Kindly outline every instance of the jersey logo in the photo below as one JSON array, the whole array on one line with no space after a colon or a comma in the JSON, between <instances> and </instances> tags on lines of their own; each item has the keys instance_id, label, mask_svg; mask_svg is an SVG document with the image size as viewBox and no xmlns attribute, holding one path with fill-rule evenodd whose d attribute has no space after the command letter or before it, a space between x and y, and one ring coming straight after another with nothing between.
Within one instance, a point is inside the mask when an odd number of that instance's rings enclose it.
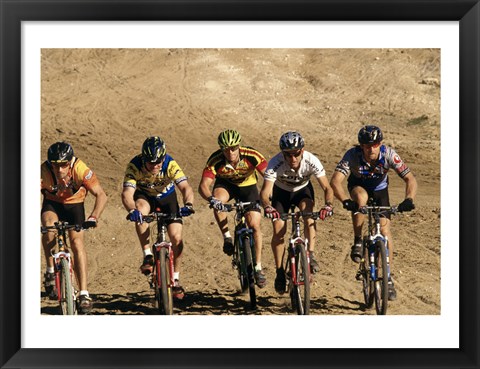
<instances>
[{"instance_id":1,"label":"jersey logo","mask_svg":"<svg viewBox=\"0 0 480 369\"><path fill-rule=\"evenodd\" d=\"M89 171L85 177L85 180L90 180L92 178L93 174L92 170L89 170Z\"/></svg>"},{"instance_id":2,"label":"jersey logo","mask_svg":"<svg viewBox=\"0 0 480 369\"><path fill-rule=\"evenodd\" d=\"M401 160L399 156L397 155L399 154L395 154L393 158L394 163L397 164L401 163Z\"/></svg>"}]
</instances>

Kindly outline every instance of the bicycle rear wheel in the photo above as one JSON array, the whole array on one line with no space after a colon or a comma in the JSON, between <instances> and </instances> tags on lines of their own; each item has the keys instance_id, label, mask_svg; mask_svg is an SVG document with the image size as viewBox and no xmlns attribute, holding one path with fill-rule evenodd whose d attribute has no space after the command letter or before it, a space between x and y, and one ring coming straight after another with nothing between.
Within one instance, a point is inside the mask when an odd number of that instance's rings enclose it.
<instances>
[{"instance_id":1,"label":"bicycle rear wheel","mask_svg":"<svg viewBox=\"0 0 480 369\"><path fill-rule=\"evenodd\" d=\"M60 273L60 308L62 315L73 315L76 313L73 288L69 262L66 258L62 258L60 261L61 268Z\"/></svg>"},{"instance_id":2,"label":"bicycle rear wheel","mask_svg":"<svg viewBox=\"0 0 480 369\"><path fill-rule=\"evenodd\" d=\"M295 258L296 266L295 276L297 281L293 280L291 294L292 308L296 310L298 315L308 315L310 308L310 270L306 253L305 244L301 243L296 245L296 254Z\"/></svg>"},{"instance_id":3,"label":"bicycle rear wheel","mask_svg":"<svg viewBox=\"0 0 480 369\"><path fill-rule=\"evenodd\" d=\"M385 244L382 240L378 240L375 244L375 265L377 272L377 279L374 283L375 289L374 297L375 295L375 301L376 311L378 315L386 315L387 310L388 292L388 278L387 261Z\"/></svg>"},{"instance_id":4,"label":"bicycle rear wheel","mask_svg":"<svg viewBox=\"0 0 480 369\"><path fill-rule=\"evenodd\" d=\"M250 301L250 307L255 310L256 306L256 298L254 268L252 249L253 249L253 241L250 236L245 236L242 243L243 245L243 251L244 262L246 274L246 279L248 282L248 286Z\"/></svg>"},{"instance_id":5,"label":"bicycle rear wheel","mask_svg":"<svg viewBox=\"0 0 480 369\"><path fill-rule=\"evenodd\" d=\"M160 314L165 315L173 315L173 304L172 287L170 284L171 279L170 272L169 258L168 257L166 248L162 247L158 253L158 258L156 262L155 287L155 295L157 304Z\"/></svg>"}]
</instances>

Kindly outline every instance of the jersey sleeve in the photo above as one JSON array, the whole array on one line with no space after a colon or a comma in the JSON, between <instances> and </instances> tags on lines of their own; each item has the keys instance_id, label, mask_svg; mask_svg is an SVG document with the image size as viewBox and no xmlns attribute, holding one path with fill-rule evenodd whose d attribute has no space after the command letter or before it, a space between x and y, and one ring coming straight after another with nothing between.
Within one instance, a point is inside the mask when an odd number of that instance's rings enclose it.
<instances>
[{"instance_id":1,"label":"jersey sleeve","mask_svg":"<svg viewBox=\"0 0 480 369\"><path fill-rule=\"evenodd\" d=\"M183 181L187 180L187 178L184 173L183 171L178 164L174 159L170 158L167 168L167 176L176 184L178 184Z\"/></svg>"},{"instance_id":2,"label":"jersey sleeve","mask_svg":"<svg viewBox=\"0 0 480 369\"><path fill-rule=\"evenodd\" d=\"M339 172L347 176L349 175L351 171L351 167L353 150L351 149L345 153L343 157L337 165L335 169L336 172Z\"/></svg>"},{"instance_id":3,"label":"jersey sleeve","mask_svg":"<svg viewBox=\"0 0 480 369\"><path fill-rule=\"evenodd\" d=\"M136 187L138 175L138 169L133 162L130 162L127 166L124 177L123 183L123 187L131 187L135 189Z\"/></svg>"},{"instance_id":4,"label":"jersey sleeve","mask_svg":"<svg viewBox=\"0 0 480 369\"><path fill-rule=\"evenodd\" d=\"M325 176L326 176L326 172L322 164L318 158L314 155L310 155L308 159L308 164L312 171L312 173L315 177L319 178Z\"/></svg>"},{"instance_id":5,"label":"jersey sleeve","mask_svg":"<svg viewBox=\"0 0 480 369\"><path fill-rule=\"evenodd\" d=\"M394 149L389 147L386 156L389 163L389 164L401 178L404 178L409 172L410 174L410 169L404 162Z\"/></svg>"},{"instance_id":6,"label":"jersey sleeve","mask_svg":"<svg viewBox=\"0 0 480 369\"><path fill-rule=\"evenodd\" d=\"M281 163L279 160L279 155L275 155L268 163L264 174L264 180L274 182L277 180L277 171Z\"/></svg>"},{"instance_id":7,"label":"jersey sleeve","mask_svg":"<svg viewBox=\"0 0 480 369\"><path fill-rule=\"evenodd\" d=\"M99 183L98 179L96 175L83 161L80 161L75 167L79 180L80 181L81 181L83 186L88 190L90 190L94 187L99 184Z\"/></svg>"},{"instance_id":8,"label":"jersey sleeve","mask_svg":"<svg viewBox=\"0 0 480 369\"><path fill-rule=\"evenodd\" d=\"M202 177L210 178L215 180L216 174L215 164L218 160L218 152L214 152L209 158L204 168L202 173Z\"/></svg>"}]
</instances>

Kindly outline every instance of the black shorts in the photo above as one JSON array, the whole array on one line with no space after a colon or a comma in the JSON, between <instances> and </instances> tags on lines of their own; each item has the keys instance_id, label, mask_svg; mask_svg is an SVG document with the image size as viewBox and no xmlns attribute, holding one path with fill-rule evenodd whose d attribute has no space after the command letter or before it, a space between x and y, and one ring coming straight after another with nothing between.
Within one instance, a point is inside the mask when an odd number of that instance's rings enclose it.
<instances>
[{"instance_id":1,"label":"black shorts","mask_svg":"<svg viewBox=\"0 0 480 369\"><path fill-rule=\"evenodd\" d=\"M218 188L224 188L228 192L229 196L228 202L232 199L243 202L259 202L259 194L258 189L256 184L253 185L240 187L229 182L221 179L216 179L213 189ZM253 209L250 211L256 211L260 212L260 209Z\"/></svg>"},{"instance_id":2,"label":"black shorts","mask_svg":"<svg viewBox=\"0 0 480 369\"><path fill-rule=\"evenodd\" d=\"M273 186L272 197L272 206L280 213L285 213L289 212L291 205L298 206L301 201L305 199L310 199L314 202L314 190L311 182L309 182L308 185L298 191L292 192L284 190L275 185Z\"/></svg>"},{"instance_id":3,"label":"black shorts","mask_svg":"<svg viewBox=\"0 0 480 369\"><path fill-rule=\"evenodd\" d=\"M150 207L150 211L156 211L168 214L179 214L179 206L175 192L163 198L159 199L157 197L149 196L142 192L137 189L134 194L134 200L140 199L140 198L145 200L149 203ZM176 218L174 219L170 219L165 221L166 224L177 223L183 224L182 218Z\"/></svg>"},{"instance_id":4,"label":"black shorts","mask_svg":"<svg viewBox=\"0 0 480 369\"><path fill-rule=\"evenodd\" d=\"M73 225L82 225L85 220L85 214L84 203L65 204L45 199L43 201L41 212L42 214L47 211L52 211L57 214L59 220L67 222Z\"/></svg>"},{"instance_id":5,"label":"black shorts","mask_svg":"<svg viewBox=\"0 0 480 369\"><path fill-rule=\"evenodd\" d=\"M376 191L372 190L368 190L361 186L355 185L357 186L348 187L349 192L351 192L352 191L354 187L360 187L364 188L367 193L369 198L373 199L375 205L378 206L390 206L389 198L388 187L384 189ZM387 217L385 218L391 219L391 214L382 214L381 217Z\"/></svg>"}]
</instances>

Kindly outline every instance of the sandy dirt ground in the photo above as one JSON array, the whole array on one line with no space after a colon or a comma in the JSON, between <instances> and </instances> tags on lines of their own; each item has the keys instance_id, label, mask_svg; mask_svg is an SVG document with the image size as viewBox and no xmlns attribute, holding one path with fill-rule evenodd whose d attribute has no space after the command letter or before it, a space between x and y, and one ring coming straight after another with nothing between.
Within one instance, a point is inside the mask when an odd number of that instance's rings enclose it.
<instances>
[{"instance_id":1,"label":"sandy dirt ground","mask_svg":"<svg viewBox=\"0 0 480 369\"><path fill-rule=\"evenodd\" d=\"M318 155L330 178L343 153L355 143L358 130L364 124L377 124L384 130L385 144L393 146L415 174L419 187L415 211L395 216L391 225L395 244L395 276L398 299L389 304L388 315L440 315L440 51L436 49L43 49L41 59L41 160L45 160L48 146L59 139L72 143L76 154L96 172L110 200L97 228L86 234L89 269L89 290L95 302L93 314L156 314L153 295L145 277L139 271L142 255L133 224L125 220L126 213L120 198L124 171L129 160L138 153L145 137L159 134L166 142L168 151L183 169L195 191L196 214L184 220L185 247L181 280L187 292L185 299L175 306L175 314L248 314L248 296L239 294L239 284L229 258L221 250L222 238L208 205L196 192L207 157L217 148L217 135L222 129L231 128L241 131L244 144L258 149L269 159L278 152L278 139L286 130L299 130L306 139L306 149ZM375 310L364 308L361 283L355 280L357 266L350 260L349 253L353 235L350 216L336 199L334 216L326 221L317 223L316 255L322 270L315 276L311 294L311 313L320 315L375 314ZM264 219L261 224L264 235L263 265L268 281L266 288L257 291L259 308L253 314L291 314L288 296L278 296L273 287L275 271L270 244L272 231L270 221ZM394 173L390 174L390 198L393 205L404 199L404 182ZM57 306L41 293L41 314L57 314ZM317 204L323 204L323 193L315 183ZM92 208L93 199L89 195L86 202L87 215Z\"/></svg>"}]
</instances>

